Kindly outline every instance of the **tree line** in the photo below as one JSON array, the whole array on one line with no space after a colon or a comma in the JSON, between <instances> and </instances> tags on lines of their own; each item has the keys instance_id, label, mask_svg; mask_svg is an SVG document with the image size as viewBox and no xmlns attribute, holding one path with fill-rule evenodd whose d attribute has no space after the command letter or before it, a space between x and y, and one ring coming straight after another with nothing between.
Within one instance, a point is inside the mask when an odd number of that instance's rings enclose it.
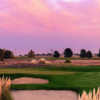
<instances>
[{"instance_id":1,"label":"tree line","mask_svg":"<svg viewBox=\"0 0 100 100\"><path fill-rule=\"evenodd\" d=\"M3 61L5 59L14 58L14 54L13 51L4 49L0 49L0 61ZM80 52L81 53L77 55L81 57L79 58L92 58L93 57L93 53L89 50L88 51L85 49L81 49ZM74 54L71 48L66 48L63 53L64 57L67 58L71 58ZM50 54L49 52L48 56L52 56L56 58L59 58L61 55L59 51L57 50L54 51L54 52ZM28 57L32 58L36 56L35 52L31 49L26 55ZM100 48L99 51L97 55L99 58L100 56Z\"/></svg>"},{"instance_id":2,"label":"tree line","mask_svg":"<svg viewBox=\"0 0 100 100\"><path fill-rule=\"evenodd\" d=\"M12 51L11 50L1 49L0 50L0 61L3 61L5 59L14 58L14 55Z\"/></svg>"},{"instance_id":3,"label":"tree line","mask_svg":"<svg viewBox=\"0 0 100 100\"><path fill-rule=\"evenodd\" d=\"M88 51L84 49L81 49L80 52L79 56L81 57L79 58L92 58L93 57L93 53L89 50ZM69 58L71 58L74 54L71 48L67 48L65 49L63 55L64 53L64 57ZM62 55L58 52L60 51L55 50L57 51L54 51L53 56L54 57L58 58ZM97 55L99 58L100 56L100 49L99 52Z\"/></svg>"},{"instance_id":4,"label":"tree line","mask_svg":"<svg viewBox=\"0 0 100 100\"><path fill-rule=\"evenodd\" d=\"M80 52L81 53L77 55L81 57L79 58L92 58L93 57L93 53L89 50L88 51L85 49L81 49ZM74 54L71 48L66 48L63 53L64 57L67 58L71 58ZM55 50L52 54L48 54L51 56L56 57L54 58L59 58L61 55L59 51L57 50ZM27 56L30 57L35 57L35 52L32 50L29 51ZM97 55L99 58L100 56L100 49Z\"/></svg>"}]
</instances>

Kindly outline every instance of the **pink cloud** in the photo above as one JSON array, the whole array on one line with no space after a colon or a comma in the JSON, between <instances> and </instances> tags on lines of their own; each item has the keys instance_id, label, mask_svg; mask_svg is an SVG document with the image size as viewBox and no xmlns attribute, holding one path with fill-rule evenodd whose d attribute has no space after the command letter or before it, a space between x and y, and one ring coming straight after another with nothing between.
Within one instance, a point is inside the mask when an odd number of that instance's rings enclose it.
<instances>
[{"instance_id":1,"label":"pink cloud","mask_svg":"<svg viewBox=\"0 0 100 100\"><path fill-rule=\"evenodd\" d=\"M97 6L96 8L96 3L100 1L98 1L96 2L88 0L83 3L83 2L72 4L74 3L70 3L60 2L59 3L60 8L53 8L58 4L54 3L55 6L52 7L52 3L48 2L50 3L47 2L48 0L9 0L10 1L5 0L5 1L3 4L3 0L2 1L2 5L4 4L4 10L0 10L0 21L1 19L0 27L10 32L23 32L23 34L28 35L37 35L36 32L39 35L43 34L44 35L50 35L46 33L51 32L51 34L54 34L53 31L64 35L66 32L66 34L70 33L74 35L75 34L81 35L78 33L86 33L90 34L96 32L97 35L100 31L99 32L100 19L99 21L100 17L99 10L100 10ZM6 5L8 8L9 9L5 9ZM86 4L87 2L87 6ZM13 34L15 33L11 33ZM6 12L8 13L5 13Z\"/></svg>"}]
</instances>

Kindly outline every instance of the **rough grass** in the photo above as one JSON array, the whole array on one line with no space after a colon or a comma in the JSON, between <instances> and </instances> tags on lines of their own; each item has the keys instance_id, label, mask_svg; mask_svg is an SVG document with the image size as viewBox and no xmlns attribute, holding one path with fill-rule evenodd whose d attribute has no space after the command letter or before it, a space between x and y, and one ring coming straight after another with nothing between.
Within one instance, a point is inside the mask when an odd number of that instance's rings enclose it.
<instances>
[{"instance_id":1,"label":"rough grass","mask_svg":"<svg viewBox=\"0 0 100 100\"><path fill-rule=\"evenodd\" d=\"M29 74L44 74L53 75L51 74L56 75L60 75L63 74L61 75L66 74L72 74L75 72L70 72L66 71L62 70L64 71L60 70L55 71L57 70L50 68L52 69L47 68L43 67L45 68L1 68L0 70L0 74L11 74L9 73L14 74L20 73Z\"/></svg>"},{"instance_id":2,"label":"rough grass","mask_svg":"<svg viewBox=\"0 0 100 100\"><path fill-rule=\"evenodd\" d=\"M35 57L36 60L37 59L44 58L48 60L66 60L68 58L62 57L57 58L48 56L49 57L43 56L45 57ZM30 58L26 56L21 56L23 57L15 57L16 60L30 60L34 59L34 58ZM74 57L76 56L74 56L69 59L71 60L90 60L87 58L80 58L80 56ZM90 59L94 60L100 60L100 57L97 57L95 56Z\"/></svg>"}]
</instances>

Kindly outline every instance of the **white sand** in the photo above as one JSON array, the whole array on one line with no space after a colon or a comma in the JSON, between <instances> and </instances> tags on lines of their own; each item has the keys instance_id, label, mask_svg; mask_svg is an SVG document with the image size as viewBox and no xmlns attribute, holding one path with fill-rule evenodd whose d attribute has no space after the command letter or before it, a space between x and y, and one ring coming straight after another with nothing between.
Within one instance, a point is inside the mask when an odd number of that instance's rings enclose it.
<instances>
[{"instance_id":1,"label":"white sand","mask_svg":"<svg viewBox=\"0 0 100 100\"><path fill-rule=\"evenodd\" d=\"M48 82L48 80L38 78L34 78L22 77L23 78L19 78L12 80L12 84L47 84Z\"/></svg>"},{"instance_id":2,"label":"white sand","mask_svg":"<svg viewBox=\"0 0 100 100\"><path fill-rule=\"evenodd\" d=\"M51 90L53 91L45 90L33 90L29 91L14 91L13 90L12 95L14 99L15 100L78 100L77 95L75 92L69 91L55 91Z\"/></svg>"}]
</instances>

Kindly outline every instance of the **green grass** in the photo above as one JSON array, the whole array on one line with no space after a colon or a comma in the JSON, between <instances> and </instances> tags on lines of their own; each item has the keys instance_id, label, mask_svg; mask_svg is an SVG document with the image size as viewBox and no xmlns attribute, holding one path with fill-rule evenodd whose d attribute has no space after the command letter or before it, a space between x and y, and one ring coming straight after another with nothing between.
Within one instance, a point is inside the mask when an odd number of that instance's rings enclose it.
<instances>
[{"instance_id":1,"label":"green grass","mask_svg":"<svg viewBox=\"0 0 100 100\"><path fill-rule=\"evenodd\" d=\"M100 87L100 66L71 66L67 67L59 66L61 67L49 66L47 66L45 67L26 68L1 68L0 71L0 75L1 77L4 73L5 76L11 77L12 80L16 78L23 77L31 77L47 79L49 80L49 83L47 84L38 85L36 84L18 85L13 85L12 84L11 89L16 90L38 90L42 89L49 90L72 90L77 92L80 93L84 90L89 91L91 89L95 88Z\"/></svg>"},{"instance_id":2,"label":"green grass","mask_svg":"<svg viewBox=\"0 0 100 100\"><path fill-rule=\"evenodd\" d=\"M55 75L60 75L63 74L61 75L66 74L72 74L75 72L70 72L63 70L59 70L61 69L57 70L52 68L51 69L44 67L42 68L1 68L0 70L0 74L11 74L9 73L14 74L20 73L27 74L42 74Z\"/></svg>"},{"instance_id":3,"label":"green grass","mask_svg":"<svg viewBox=\"0 0 100 100\"><path fill-rule=\"evenodd\" d=\"M26 67L28 68L0 68L0 72L1 74L6 73L10 74L9 73L15 74L17 73L32 74L38 74L53 75L64 75L71 74L79 72L100 72L100 66L71 66L67 67L59 66L61 67L49 66L42 67L44 66L40 67L38 67L30 68Z\"/></svg>"},{"instance_id":4,"label":"green grass","mask_svg":"<svg viewBox=\"0 0 100 100\"><path fill-rule=\"evenodd\" d=\"M23 57L15 57L16 60L28 60L37 59L44 58L48 60L66 60L68 58L62 57L57 58L48 56L49 57L44 56L43 58L42 56L40 57L30 58L26 56L21 56ZM81 58L78 56L79 57L74 57L74 56L69 59L71 60L90 60L87 58ZM100 60L100 57L97 57L95 56L90 59L94 60Z\"/></svg>"},{"instance_id":5,"label":"green grass","mask_svg":"<svg viewBox=\"0 0 100 100\"><path fill-rule=\"evenodd\" d=\"M61 71L74 72L100 72L100 66L76 66L68 65L70 66L65 67L67 66L54 67L56 66L51 66L39 68L41 70L48 70L51 71L49 70L54 71Z\"/></svg>"},{"instance_id":6,"label":"green grass","mask_svg":"<svg viewBox=\"0 0 100 100\"><path fill-rule=\"evenodd\" d=\"M36 84L32 85L34 84L20 85L13 85L12 84L11 89L18 90L35 90L33 89L38 90L44 89L47 90L73 90L79 93L80 93L84 90L89 91L91 89L95 88L100 87L100 72L85 72L87 73L79 72L81 73L76 73L69 75L49 75L33 74L4 74L6 75L4 76L11 77L12 80L16 78L23 77L32 77L39 78L48 79L49 81L49 83L47 84L41 85L37 84L39 85ZM1 74L0 76L2 76Z\"/></svg>"}]
</instances>

